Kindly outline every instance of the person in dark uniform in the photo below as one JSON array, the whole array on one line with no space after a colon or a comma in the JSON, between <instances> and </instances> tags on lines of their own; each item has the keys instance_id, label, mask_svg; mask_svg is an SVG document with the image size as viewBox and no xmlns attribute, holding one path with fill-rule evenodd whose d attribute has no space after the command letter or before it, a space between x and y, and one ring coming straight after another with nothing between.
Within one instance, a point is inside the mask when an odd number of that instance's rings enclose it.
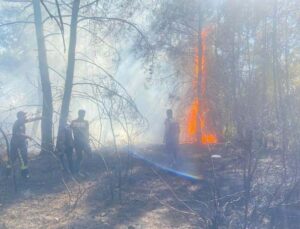
<instances>
[{"instance_id":1,"label":"person in dark uniform","mask_svg":"<svg viewBox=\"0 0 300 229\"><path fill-rule=\"evenodd\" d=\"M27 140L32 138L26 135L26 128L25 124L29 122L37 121L43 119L40 117L33 118L31 119L27 119L26 117L26 113L20 110L17 114L17 119L13 125L12 136L10 144L9 161L10 161L9 166L16 161L17 158L19 158L21 166L21 175L25 178L29 178L28 163L28 144Z\"/></svg>"},{"instance_id":2,"label":"person in dark uniform","mask_svg":"<svg viewBox=\"0 0 300 229\"><path fill-rule=\"evenodd\" d=\"M165 121L165 131L164 138L165 148L168 155L172 155L173 159L173 163L174 165L177 161L177 157L179 145L179 133L180 131L178 122L176 122L173 118L173 113L171 109L168 109L166 113L167 117Z\"/></svg>"},{"instance_id":3,"label":"person in dark uniform","mask_svg":"<svg viewBox=\"0 0 300 229\"><path fill-rule=\"evenodd\" d=\"M68 124L66 124L66 125L63 130L64 131L58 132L62 135L58 137L59 140L57 146L57 151L62 164L64 170L69 172L74 173L74 169L73 156L74 143L71 126ZM65 156L67 159L67 165L65 161L65 160Z\"/></svg>"},{"instance_id":4,"label":"person in dark uniform","mask_svg":"<svg viewBox=\"0 0 300 229\"><path fill-rule=\"evenodd\" d=\"M71 126L73 132L74 140L74 146L76 154L76 158L74 167L75 171L75 172L79 173L80 169L80 165L83 158L83 152L89 154L91 153L91 148L89 144L89 122L84 119L85 117L85 110L79 110L78 113L78 118L72 121Z\"/></svg>"}]
</instances>

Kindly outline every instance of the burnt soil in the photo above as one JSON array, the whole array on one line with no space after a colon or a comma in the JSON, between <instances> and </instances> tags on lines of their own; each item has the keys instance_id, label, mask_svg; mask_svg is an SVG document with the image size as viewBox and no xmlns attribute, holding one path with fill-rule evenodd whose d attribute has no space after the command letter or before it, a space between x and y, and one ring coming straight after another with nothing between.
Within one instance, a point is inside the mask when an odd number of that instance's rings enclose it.
<instances>
[{"instance_id":1,"label":"burnt soil","mask_svg":"<svg viewBox=\"0 0 300 229\"><path fill-rule=\"evenodd\" d=\"M207 228L213 215L214 203L214 197L218 191L214 185L216 181L224 194L235 193L241 191L241 185L225 177L224 173L228 174L232 172L231 166L238 162L237 158L227 156L221 149L195 148L183 145L179 158L179 163L172 169L191 174L197 178L191 179L162 169L140 159L129 156L124 152L120 155L113 154L110 150L104 150L85 157L82 167L83 176L72 176L61 169L59 164L53 156L31 156L30 163L31 178L26 182L17 175L17 191L14 190L12 179L2 175L0 179L0 228L7 228L11 229L24 228L126 228L134 229L149 228ZM164 154L161 146L138 147L136 151L141 153L145 157L164 166L169 166L169 156ZM106 166L114 165L121 158L122 164L122 180L115 179L117 173L112 174L107 171ZM211 155L223 153L222 159L212 159ZM111 184L117 183L112 190Z\"/></svg>"}]
</instances>

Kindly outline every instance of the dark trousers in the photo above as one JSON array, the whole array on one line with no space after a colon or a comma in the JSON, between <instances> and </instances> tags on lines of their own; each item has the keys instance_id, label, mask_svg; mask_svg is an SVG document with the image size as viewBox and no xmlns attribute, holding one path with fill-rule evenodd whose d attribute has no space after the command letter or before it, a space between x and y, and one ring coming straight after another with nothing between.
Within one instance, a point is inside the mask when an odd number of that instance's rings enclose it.
<instances>
[{"instance_id":1,"label":"dark trousers","mask_svg":"<svg viewBox=\"0 0 300 229\"><path fill-rule=\"evenodd\" d=\"M73 147L66 147L66 148L62 154L61 153L60 158L63 168L65 169L63 170L70 171L72 173L74 173L74 169L73 156ZM65 158L66 156L67 162L66 164Z\"/></svg>"},{"instance_id":2,"label":"dark trousers","mask_svg":"<svg viewBox=\"0 0 300 229\"><path fill-rule=\"evenodd\" d=\"M28 145L26 141L16 141L12 140L10 145L10 149L9 158L10 163L14 164L17 159L18 158L19 158L21 167L21 170L27 170L28 168L28 148L27 150Z\"/></svg>"},{"instance_id":3,"label":"dark trousers","mask_svg":"<svg viewBox=\"0 0 300 229\"><path fill-rule=\"evenodd\" d=\"M75 172L79 172L80 170L81 163L83 158L83 153L90 154L91 154L91 148L89 144L90 143L84 142L76 141L76 139L74 139L75 144L74 144L76 156L76 158L74 166Z\"/></svg>"}]
</instances>

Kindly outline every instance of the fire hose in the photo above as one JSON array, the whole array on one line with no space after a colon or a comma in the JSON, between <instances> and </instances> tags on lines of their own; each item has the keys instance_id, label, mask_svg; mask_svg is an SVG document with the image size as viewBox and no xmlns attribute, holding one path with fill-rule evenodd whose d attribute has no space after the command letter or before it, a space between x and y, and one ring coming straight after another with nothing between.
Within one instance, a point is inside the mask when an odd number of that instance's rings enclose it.
<instances>
[{"instance_id":1,"label":"fire hose","mask_svg":"<svg viewBox=\"0 0 300 229\"><path fill-rule=\"evenodd\" d=\"M129 155L148 164L149 165L155 167L160 170L164 171L170 174L184 178L185 178L192 181L201 181L202 179L202 177L186 173L186 172L179 171L174 168L171 168L158 163L145 157L138 153L133 149L131 148L127 148L126 151L128 154Z\"/></svg>"}]
</instances>

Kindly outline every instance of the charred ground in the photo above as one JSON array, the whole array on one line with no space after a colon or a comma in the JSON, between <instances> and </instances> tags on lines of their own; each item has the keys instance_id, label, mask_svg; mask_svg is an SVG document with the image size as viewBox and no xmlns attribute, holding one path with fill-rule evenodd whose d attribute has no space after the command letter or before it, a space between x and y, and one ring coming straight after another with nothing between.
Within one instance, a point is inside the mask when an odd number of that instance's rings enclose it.
<instances>
[{"instance_id":1,"label":"charred ground","mask_svg":"<svg viewBox=\"0 0 300 229\"><path fill-rule=\"evenodd\" d=\"M86 157L82 167L86 177L74 177L62 172L60 167L55 158L51 156L33 156L30 161L32 178L26 182L19 180L18 185L18 191L14 192L11 180L4 177L1 178L0 220L2 228L239 228L239 220L235 217L243 217L242 213L245 206L245 181L242 162L244 158L239 149L228 146L221 145L213 148L190 146L182 146L177 168L184 171L184 167L190 168L194 167L193 171L186 171L197 175L198 179L190 179L161 169L152 165L148 162L128 156L125 152L121 154L123 164L127 171L122 177L121 184L105 168L114 163L119 156L106 149ZM252 189L248 207L257 206L257 211L250 217L257 217L257 223L263 227L272 224L274 228L282 228L283 224L289 228L293 228L297 224L298 208L294 205L282 207L274 200L267 207L262 198L260 203L258 197L266 198L263 194L254 189ZM162 154L162 146L148 146L135 149L146 157L163 165L168 163L167 155ZM265 154L262 159L266 165L270 165L269 155ZM113 190L110 188L113 181L118 183ZM296 187L290 198L296 198ZM273 184L264 184L272 190ZM221 155L221 158L215 158L211 155Z\"/></svg>"}]
</instances>

